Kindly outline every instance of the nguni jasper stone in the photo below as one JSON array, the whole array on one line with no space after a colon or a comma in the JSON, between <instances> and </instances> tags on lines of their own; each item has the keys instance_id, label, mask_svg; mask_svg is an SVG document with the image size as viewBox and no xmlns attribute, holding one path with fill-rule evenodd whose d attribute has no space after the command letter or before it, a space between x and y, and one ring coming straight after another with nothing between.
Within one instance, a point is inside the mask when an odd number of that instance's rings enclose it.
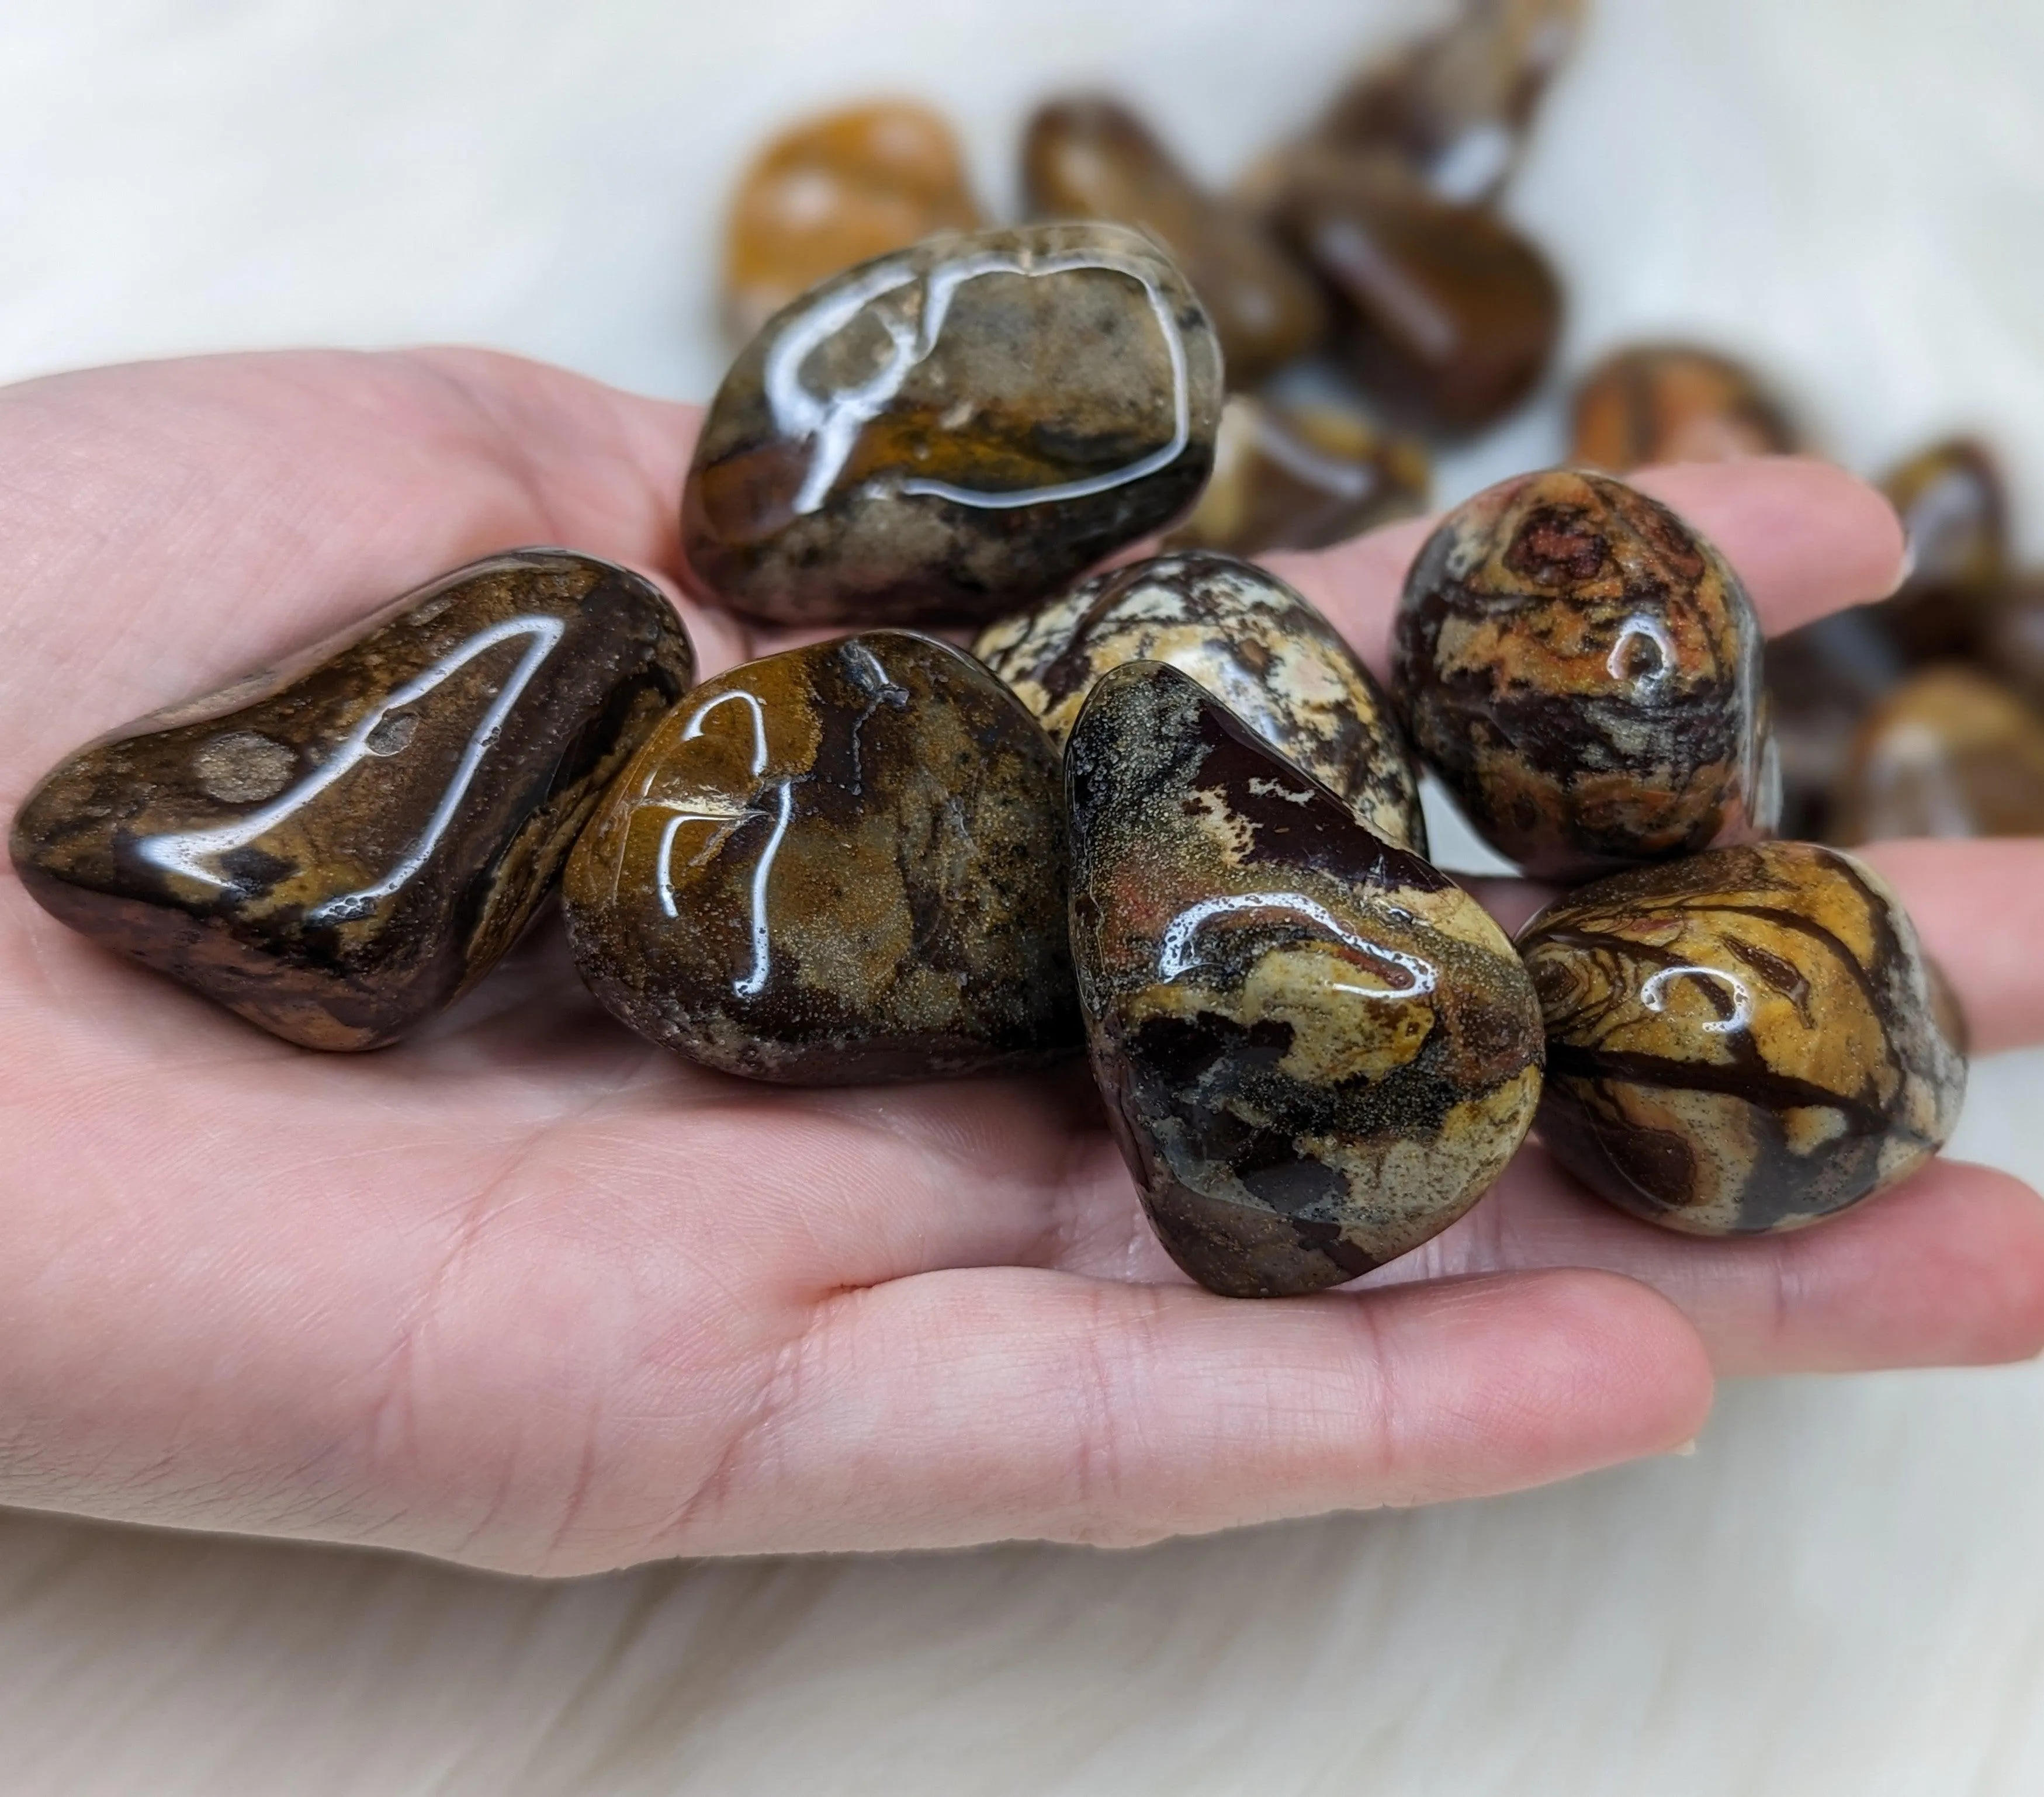
<instances>
[{"instance_id":1,"label":"nguni jasper stone","mask_svg":"<svg viewBox=\"0 0 2044 1797\"><path fill-rule=\"evenodd\" d=\"M571 858L563 891L570 939L584 978L606 1008L651 1039L724 1072L790 1084L831 1085L920 1080L1036 1066L1078 1050L1080 1035L1064 920L1066 856L1055 751L1020 703L978 663L943 642L882 630L789 651L745 665L701 685L665 717L611 789Z\"/></svg>"},{"instance_id":2,"label":"nguni jasper stone","mask_svg":"<svg viewBox=\"0 0 2044 1797\"><path fill-rule=\"evenodd\" d=\"M1408 1252L1462 1215L1502 1171L1529 1127L1539 1096L1542 1040L1538 1004L1523 968L1489 914L1427 862L1371 835L1337 797L1290 764L1175 668L1141 661L1116 668L1097 683L1074 728L1065 761L1073 851L1071 938L1094 1072L1152 1224L1174 1260L1197 1281L1228 1296L1281 1296L1335 1286Z\"/></svg>"},{"instance_id":3,"label":"nguni jasper stone","mask_svg":"<svg viewBox=\"0 0 2044 1797\"><path fill-rule=\"evenodd\" d=\"M727 329L735 342L748 340L776 312L816 283L847 268L945 230L975 228L981 222L955 136L942 117L922 106L895 101L843 109L805 121L770 141L743 172L733 197L726 231L724 305Z\"/></svg>"},{"instance_id":4,"label":"nguni jasper stone","mask_svg":"<svg viewBox=\"0 0 2044 1797\"><path fill-rule=\"evenodd\" d=\"M1574 399L1571 461L1618 475L1655 463L1724 460L1792 451L1798 447L1798 434L1783 406L1753 371L1723 355L1691 345L1668 344L1635 346L1612 354L1584 377Z\"/></svg>"},{"instance_id":5,"label":"nguni jasper stone","mask_svg":"<svg viewBox=\"0 0 2044 1797\"><path fill-rule=\"evenodd\" d=\"M1221 359L1208 317L1180 274L1147 236L1119 225L1063 223L936 239L836 277L785 311L739 355L711 405L686 483L683 546L695 583L714 599L748 615L793 624L989 616L1040 598L1132 540L1172 523L1194 502L1210 471L1222 394Z\"/></svg>"},{"instance_id":6,"label":"nguni jasper stone","mask_svg":"<svg viewBox=\"0 0 2044 1797\"><path fill-rule=\"evenodd\" d=\"M974 643L974 652L1009 685L1059 745L1065 743L1093 686L1111 669L1135 660L1165 662L1192 678L1278 751L1343 797L1379 837L1424 855L1427 847L1415 766L1393 711L1374 678L1327 620L1301 595L1268 571L1224 555L1190 551L1139 562L1095 576L1037 609L991 625Z\"/></svg>"},{"instance_id":7,"label":"nguni jasper stone","mask_svg":"<svg viewBox=\"0 0 2044 1797\"><path fill-rule=\"evenodd\" d=\"M2009 510L2005 481L1992 451L1975 440L1958 437L1933 444L1890 470L1880 483L1904 526L1910 558L1910 575L1902 587L1880 605L1884 620L1913 663L1977 653L1988 631L1998 590L2010 574Z\"/></svg>"},{"instance_id":8,"label":"nguni jasper stone","mask_svg":"<svg viewBox=\"0 0 2044 1797\"><path fill-rule=\"evenodd\" d=\"M1900 685L1867 715L1854 739L1835 790L1832 840L1847 845L1881 839L2044 835L2044 715L2003 684L1964 665L1946 664L1923 670Z\"/></svg>"},{"instance_id":9,"label":"nguni jasper stone","mask_svg":"<svg viewBox=\"0 0 2044 1797\"><path fill-rule=\"evenodd\" d=\"M1620 482L1595 474L1557 470L1523 476L1486 490L1447 515L1409 570L1394 632L1394 685L1420 755L1442 776L1474 828L1535 877L1569 881L1766 834L1779 816L1780 780L1763 705L1761 629L1744 587L1716 549L1665 506Z\"/></svg>"},{"instance_id":10,"label":"nguni jasper stone","mask_svg":"<svg viewBox=\"0 0 2044 1797\"><path fill-rule=\"evenodd\" d=\"M690 685L694 656L674 609L655 587L624 569L566 551L531 548L476 562L404 596L359 625L210 696L150 714L81 750L45 777L15 817L10 849L25 887L48 911L93 939L165 972L288 1041L320 1050L364 1050L395 1042L487 972L533 915L603 789L658 717Z\"/></svg>"},{"instance_id":11,"label":"nguni jasper stone","mask_svg":"<svg viewBox=\"0 0 2044 1797\"><path fill-rule=\"evenodd\" d=\"M1139 226L1155 234L1199 294L1218 333L1231 385L1249 386L1314 348L1326 329L1327 313L1316 284L1249 213L1230 201L1204 193L1138 115L1105 96L1081 96L1055 102L1039 109L1027 129L1023 151L1023 181L1028 209L1039 217L1095 219Z\"/></svg>"},{"instance_id":12,"label":"nguni jasper stone","mask_svg":"<svg viewBox=\"0 0 2044 1797\"><path fill-rule=\"evenodd\" d=\"M1577 890L1532 921L1519 939L1543 1007L1548 1039L1546 1088L1539 1119L1543 1144L1601 1196L1647 1220L1696 1235L1786 1231L1819 1221L1908 1176L1947 1142L1958 1120L1967 1073L1955 1008L1895 895L1855 858L1814 844L1781 843L1720 849L1662 867L1634 870Z\"/></svg>"},{"instance_id":13,"label":"nguni jasper stone","mask_svg":"<svg viewBox=\"0 0 2044 1797\"><path fill-rule=\"evenodd\" d=\"M1386 164L1310 151L1297 153L1283 172L1272 216L1281 232L1338 297L1334 342L1361 387L1399 420L1445 436L1462 436L1495 421L1528 396L1550 363L1563 316L1561 286L1545 258L1531 243L1489 209L1444 202Z\"/></svg>"}]
</instances>

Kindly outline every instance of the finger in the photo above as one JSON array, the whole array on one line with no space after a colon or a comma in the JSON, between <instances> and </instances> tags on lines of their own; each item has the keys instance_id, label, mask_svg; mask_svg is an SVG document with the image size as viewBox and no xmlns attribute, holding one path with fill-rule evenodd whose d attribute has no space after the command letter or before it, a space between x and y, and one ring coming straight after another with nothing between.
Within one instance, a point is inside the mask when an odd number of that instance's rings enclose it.
<instances>
[{"instance_id":1,"label":"finger","mask_svg":"<svg viewBox=\"0 0 2044 1797\"><path fill-rule=\"evenodd\" d=\"M1844 606L1877 598L1892 590L1902 574L1904 550L1901 528L1891 506L1876 490L1831 464L1795 457L1648 469L1627 478L1678 512L1723 551L1746 582L1769 633L1777 634ZM1274 555L1261 559L1319 606L1381 676L1387 670L1389 628L1406 570L1432 528L1433 520L1410 520L1319 553Z\"/></svg>"},{"instance_id":2,"label":"finger","mask_svg":"<svg viewBox=\"0 0 2044 1797\"><path fill-rule=\"evenodd\" d=\"M2044 939L2044 842L2026 838L1975 841L1918 840L1875 843L1854 849L1893 885L1916 926L1927 950L1950 979L1969 1027L1973 1052L1984 1054L2044 1042L2044 959L2036 945Z\"/></svg>"},{"instance_id":3,"label":"finger","mask_svg":"<svg viewBox=\"0 0 2044 1797\"><path fill-rule=\"evenodd\" d=\"M1011 1269L934 1273L846 1296L826 1308L765 1410L647 1552L738 1552L767 1540L784 1549L957 1545L1021 1538L1121 1544L1331 1510L1408 1504L1520 1488L1688 1442L1702 1426L1711 1400L1711 1373L1695 1334L1671 1307L1640 1285L1594 1273L1559 1273L1262 1305L1230 1301L1184 1288L1142 1288Z\"/></svg>"}]
</instances>

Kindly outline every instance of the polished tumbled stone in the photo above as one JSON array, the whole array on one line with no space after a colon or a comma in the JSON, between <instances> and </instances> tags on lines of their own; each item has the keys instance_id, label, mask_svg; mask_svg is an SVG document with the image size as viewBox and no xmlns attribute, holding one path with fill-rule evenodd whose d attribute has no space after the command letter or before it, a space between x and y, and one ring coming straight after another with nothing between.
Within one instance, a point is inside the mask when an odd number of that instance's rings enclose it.
<instances>
[{"instance_id":1,"label":"polished tumbled stone","mask_svg":"<svg viewBox=\"0 0 2044 1797\"><path fill-rule=\"evenodd\" d=\"M584 555L538 548L492 558L442 576L344 632L213 695L140 719L72 755L41 782L15 818L11 852L27 889L47 909L84 934L171 975L284 1039L312 1048L362 1050L393 1042L450 1002L509 948L543 898L603 787L693 675L689 642L665 597L639 576Z\"/></svg>"},{"instance_id":2,"label":"polished tumbled stone","mask_svg":"<svg viewBox=\"0 0 2044 1797\"><path fill-rule=\"evenodd\" d=\"M1209 474L1222 395L1220 356L1208 318L1181 276L1147 237L1120 225L1067 223L941 238L857 268L820 286L780 315L737 359L709 409L682 501L684 549L695 585L735 610L783 622L896 622L947 616L983 619L1042 597L1137 538L1171 524L1191 506Z\"/></svg>"},{"instance_id":3,"label":"polished tumbled stone","mask_svg":"<svg viewBox=\"0 0 2044 1797\"><path fill-rule=\"evenodd\" d=\"M1890 839L2044 836L2044 716L2019 694L1983 672L1948 663L1924 670L1897 687L1867 714L1852 743L1835 791L1833 839L1844 845Z\"/></svg>"},{"instance_id":4,"label":"polished tumbled stone","mask_svg":"<svg viewBox=\"0 0 2044 1797\"><path fill-rule=\"evenodd\" d=\"M1473 825L1503 854L1536 876L1566 881L1686 854L1770 831L1779 812L1779 778L1765 720L1759 626L1744 588L1716 550L1665 506L1620 482L1596 475L1558 470L1520 477L1485 491L1447 516L1409 570L1394 633L1394 686L1420 755L1442 776Z\"/></svg>"},{"instance_id":5,"label":"polished tumbled stone","mask_svg":"<svg viewBox=\"0 0 2044 1797\"><path fill-rule=\"evenodd\" d=\"M1389 701L1354 653L1314 607L1279 578L1253 565L1218 555L1189 551L1131 564L1085 581L1043 606L989 627L974 644L975 653L1006 681L1058 743L1064 744L1092 687L1110 670L1135 660L1166 662L1192 678L1286 757L1344 798L1375 832L1395 845L1425 853L1426 839L1414 763Z\"/></svg>"},{"instance_id":6,"label":"polished tumbled stone","mask_svg":"<svg viewBox=\"0 0 2044 1797\"><path fill-rule=\"evenodd\" d=\"M1615 353L1596 366L1579 384L1573 404L1572 463L1618 475L1651 464L1729 459L1793 451L1800 440L1783 402L1769 390L1755 371L1720 353L1683 344L1636 345Z\"/></svg>"},{"instance_id":7,"label":"polished tumbled stone","mask_svg":"<svg viewBox=\"0 0 2044 1797\"><path fill-rule=\"evenodd\" d=\"M1546 1093L1539 1114L1542 1142L1611 1202L1653 1222L1695 1234L1719 1235L1793 1229L1831 1215L1912 1173L1948 1140L1959 1118L1967 1072L1956 1011L1894 893L1862 862L1835 851L1806 843L1770 843L1716 851L1663 867L1634 870L1578 890L1547 909L1520 937L1548 1030Z\"/></svg>"},{"instance_id":8,"label":"polished tumbled stone","mask_svg":"<svg viewBox=\"0 0 2044 1797\"><path fill-rule=\"evenodd\" d=\"M1913 663L1977 653L1987 633L1999 589L2011 573L2009 512L2006 481L1997 459L1986 445L1972 439L1956 438L1931 444L1889 470L1880 483L1904 524L1910 556L1908 580L1880 608L1887 625Z\"/></svg>"},{"instance_id":9,"label":"polished tumbled stone","mask_svg":"<svg viewBox=\"0 0 2044 1797\"><path fill-rule=\"evenodd\" d=\"M608 1009L651 1039L724 1072L789 1084L851 1084L933 1078L1037 1066L1077 1050L1079 1034L1064 918L1065 852L1055 751L1020 704L978 662L947 644L911 633L882 630L779 653L704 682L666 717L614 785L571 861L564 893L571 941L585 980Z\"/></svg>"},{"instance_id":10,"label":"polished tumbled stone","mask_svg":"<svg viewBox=\"0 0 2044 1797\"><path fill-rule=\"evenodd\" d=\"M1175 668L1139 661L1108 672L1095 687L1073 730L1066 758L1073 849L1071 935L1094 1072L1151 1221L1170 1255L1192 1277L1224 1296L1278 1297L1336 1285L1409 1251L1459 1217L1497 1177L1530 1126L1541 1086L1539 1011L1527 976L1501 931L1475 901L1425 862L1372 835L1335 795L1301 773Z\"/></svg>"}]
</instances>

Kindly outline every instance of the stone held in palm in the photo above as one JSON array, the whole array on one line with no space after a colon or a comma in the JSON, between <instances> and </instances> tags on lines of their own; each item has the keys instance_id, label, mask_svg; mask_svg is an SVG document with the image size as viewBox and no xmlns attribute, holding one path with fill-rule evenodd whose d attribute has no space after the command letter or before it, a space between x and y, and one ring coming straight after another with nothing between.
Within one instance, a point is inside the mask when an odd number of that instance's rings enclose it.
<instances>
[{"instance_id":1,"label":"stone held in palm","mask_svg":"<svg viewBox=\"0 0 2044 1797\"><path fill-rule=\"evenodd\" d=\"M679 620L659 591L628 570L568 551L529 548L471 563L402 597L363 623L213 695L144 716L75 753L43 779L14 819L11 854L26 887L45 908L85 935L174 977L288 1041L321 1050L366 1050L396 1041L447 1004L494 966L547 896L577 833L613 774L693 677L693 655Z\"/></svg>"},{"instance_id":2,"label":"stone held in palm","mask_svg":"<svg viewBox=\"0 0 2044 1797\"><path fill-rule=\"evenodd\" d=\"M1071 938L1094 1072L1151 1220L1174 1261L1210 1290L1237 1297L1296 1295L1339 1284L1411 1250L1464 1213L1503 1170L1529 1126L1540 1093L1541 1028L1531 984L1503 932L1474 900L1420 858L1373 836L1340 799L1286 761L1191 680L1165 664L1135 661L1102 676L1074 726L1065 762L1073 851Z\"/></svg>"},{"instance_id":3,"label":"stone held in palm","mask_svg":"<svg viewBox=\"0 0 2044 1797\"><path fill-rule=\"evenodd\" d=\"M920 1080L1037 1066L1075 1052L1081 1041L1064 916L1065 848L1055 750L1018 701L975 660L945 643L906 632L877 631L778 653L704 682L663 720L614 784L571 860L563 893L571 941L584 979L606 1008L650 1039L724 1073L789 1084L831 1085Z\"/></svg>"},{"instance_id":4,"label":"stone held in palm","mask_svg":"<svg viewBox=\"0 0 2044 1797\"><path fill-rule=\"evenodd\" d=\"M797 624L989 617L1041 598L1137 538L1167 527L1191 506L1209 474L1222 394L1221 358L1209 320L1178 269L1140 232L1105 224L1058 224L941 237L851 270L820 286L776 317L735 360L705 417L682 497L682 543L694 583L709 597L751 616Z\"/></svg>"}]
</instances>

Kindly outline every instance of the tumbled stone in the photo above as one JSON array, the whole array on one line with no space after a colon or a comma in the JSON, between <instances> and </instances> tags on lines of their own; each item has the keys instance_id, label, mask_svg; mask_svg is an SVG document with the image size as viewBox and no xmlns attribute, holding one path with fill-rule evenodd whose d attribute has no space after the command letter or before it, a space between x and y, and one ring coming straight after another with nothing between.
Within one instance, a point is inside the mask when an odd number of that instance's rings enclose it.
<instances>
[{"instance_id":1,"label":"tumbled stone","mask_svg":"<svg viewBox=\"0 0 2044 1797\"><path fill-rule=\"evenodd\" d=\"M1275 222L1295 248L1316 269L1337 298L1335 344L1366 392L1399 417L1443 436L1462 435L1495 421L1527 397L1549 363L1559 333L1562 308L1560 285L1542 253L1500 217L1485 208L1445 202L1386 166L1323 154L1293 158L1274 208Z\"/></svg>"},{"instance_id":2,"label":"tumbled stone","mask_svg":"<svg viewBox=\"0 0 2044 1797\"><path fill-rule=\"evenodd\" d=\"M1540 99L1574 46L1584 12L1584 0L1467 0L1451 22L1367 67L1343 90L1317 129L1318 140L1353 153L1393 157L1447 200L1470 203L1494 198L1518 165Z\"/></svg>"},{"instance_id":3,"label":"tumbled stone","mask_svg":"<svg viewBox=\"0 0 2044 1797\"><path fill-rule=\"evenodd\" d=\"M1213 474L1192 514L1166 540L1167 547L1205 549L1247 556L1272 551L1320 549L1426 509L1431 484L1431 462L1424 445L1410 437L1385 430L1361 408L1328 401L1281 401L1237 394L1228 400L1220 424Z\"/></svg>"},{"instance_id":4,"label":"tumbled stone","mask_svg":"<svg viewBox=\"0 0 2044 1797\"><path fill-rule=\"evenodd\" d=\"M683 545L694 580L706 595L746 614L793 624L991 616L1042 597L1134 539L1169 525L1191 506L1209 474L1222 396L1220 357L1208 320L1183 278L1147 237L1118 225L1062 223L937 239L829 280L778 317L738 357L715 397L700 436L683 497Z\"/></svg>"},{"instance_id":5,"label":"tumbled stone","mask_svg":"<svg viewBox=\"0 0 2044 1797\"><path fill-rule=\"evenodd\" d=\"M1910 554L1910 572L1903 586L1882 605L1886 620L1913 663L1977 652L1991 616L1996 592L2009 572L2008 507L2004 480L1994 455L1977 441L1961 437L1935 443L1888 471L1881 485L1903 522Z\"/></svg>"},{"instance_id":6,"label":"tumbled stone","mask_svg":"<svg viewBox=\"0 0 2044 1797\"><path fill-rule=\"evenodd\" d=\"M1904 679L1906 659L1881 606L1860 605L1833 613L1768 641L1764 657L1772 728L1779 755L1784 794L1779 831L1792 839L1832 841L1836 830L1836 798L1860 724L1873 708Z\"/></svg>"},{"instance_id":7,"label":"tumbled stone","mask_svg":"<svg viewBox=\"0 0 2044 1797\"><path fill-rule=\"evenodd\" d=\"M2004 685L1964 666L1945 665L1924 670L1901 685L1865 718L1854 740L1837 792L1835 838L1844 843L1915 837L1959 838L2044 835L2044 716Z\"/></svg>"},{"instance_id":8,"label":"tumbled stone","mask_svg":"<svg viewBox=\"0 0 2044 1797\"><path fill-rule=\"evenodd\" d=\"M1342 1283L1409 1251L1462 1215L1501 1172L1527 1131L1539 1099L1542 1041L1536 998L1507 939L1481 907L1421 858L1374 837L1335 795L1297 769L1184 674L1161 663L1139 661L1103 676L1074 726L1065 764L1073 843L1072 939L1094 1072L1151 1223L1177 1264L1212 1291L1241 1297L1301 1294Z\"/></svg>"},{"instance_id":9,"label":"tumbled stone","mask_svg":"<svg viewBox=\"0 0 2044 1797\"><path fill-rule=\"evenodd\" d=\"M749 339L771 316L819 282L850 267L945 230L976 228L982 222L956 138L943 117L920 104L892 100L835 111L805 121L772 140L747 167L733 196L725 235L724 306L726 326L735 342Z\"/></svg>"},{"instance_id":10,"label":"tumbled stone","mask_svg":"<svg viewBox=\"0 0 2044 1797\"><path fill-rule=\"evenodd\" d=\"M1649 464L1720 460L1793 451L1799 438L1785 408L1752 370L1724 355L1692 345L1668 344L1635 346L1609 355L1584 377L1574 399L1571 461L1617 475Z\"/></svg>"},{"instance_id":11,"label":"tumbled stone","mask_svg":"<svg viewBox=\"0 0 2044 1797\"><path fill-rule=\"evenodd\" d=\"M976 662L945 643L909 633L882 630L790 651L744 665L697 687L663 720L613 785L571 861L563 893L571 941L586 982L609 1011L644 1035L708 1066L757 1079L811 1085L902 1081L1036 1066L1078 1050L1079 1033L1063 912L1066 858L1055 751L1019 702Z\"/></svg>"},{"instance_id":12,"label":"tumbled stone","mask_svg":"<svg viewBox=\"0 0 2044 1797\"><path fill-rule=\"evenodd\" d=\"M2012 580L1997 590L1988 607L1980 658L1984 666L2034 705L2044 708L2044 576L2033 574Z\"/></svg>"},{"instance_id":13,"label":"tumbled stone","mask_svg":"<svg viewBox=\"0 0 2044 1797\"><path fill-rule=\"evenodd\" d=\"M398 1040L487 973L533 915L607 781L693 676L693 655L678 620L656 588L622 568L565 551L534 548L471 563L402 597L359 624L209 696L145 716L78 751L45 778L16 815L10 844L16 870L37 902L73 928L176 978L287 1041L321 1050L367 1050Z\"/></svg>"},{"instance_id":14,"label":"tumbled stone","mask_svg":"<svg viewBox=\"0 0 2044 1797\"><path fill-rule=\"evenodd\" d=\"M1497 849L1534 876L1567 881L1635 863L1672 858L1771 830L1779 812L1780 784L1762 705L1761 630L1744 587L1715 548L1665 506L1620 482L1596 474L1558 470L1520 477L1488 490L1447 515L1408 573L1394 632L1394 685L1420 755L1440 774L1472 824Z\"/></svg>"},{"instance_id":15,"label":"tumbled stone","mask_svg":"<svg viewBox=\"0 0 2044 1797\"><path fill-rule=\"evenodd\" d=\"M991 625L974 643L974 652L1006 682L1058 744L1065 743L1093 686L1110 670L1135 660L1166 663L1193 678L1281 754L1339 794L1380 837L1424 854L1427 843L1414 765L1391 706L1372 675L1325 619L1295 590L1265 570L1224 556L1194 551L1155 558L1097 575L1035 610Z\"/></svg>"},{"instance_id":16,"label":"tumbled stone","mask_svg":"<svg viewBox=\"0 0 2044 1797\"><path fill-rule=\"evenodd\" d=\"M1966 1077L1965 1055L1911 921L1885 883L1854 858L1813 844L1782 843L1718 850L1668 866L1630 872L1577 890L1550 908L1521 933L1520 946L1540 998L1548 1035L1546 1087L1539 1121L1543 1144L1599 1194L1646 1220L1699 1235L1792 1230L1831 1215L1914 1173L1948 1140L1958 1119Z\"/></svg>"},{"instance_id":17,"label":"tumbled stone","mask_svg":"<svg viewBox=\"0 0 2044 1797\"><path fill-rule=\"evenodd\" d=\"M1204 305L1220 340L1230 384L1247 386L1316 347L1327 325L1326 309L1316 282L1251 215L1228 200L1204 193L1139 117L1123 104L1104 97L1084 95L1051 102L1038 110L1024 135L1022 172L1025 205L1038 217L1101 220L1139 226L1151 232L1170 253Z\"/></svg>"}]
</instances>

